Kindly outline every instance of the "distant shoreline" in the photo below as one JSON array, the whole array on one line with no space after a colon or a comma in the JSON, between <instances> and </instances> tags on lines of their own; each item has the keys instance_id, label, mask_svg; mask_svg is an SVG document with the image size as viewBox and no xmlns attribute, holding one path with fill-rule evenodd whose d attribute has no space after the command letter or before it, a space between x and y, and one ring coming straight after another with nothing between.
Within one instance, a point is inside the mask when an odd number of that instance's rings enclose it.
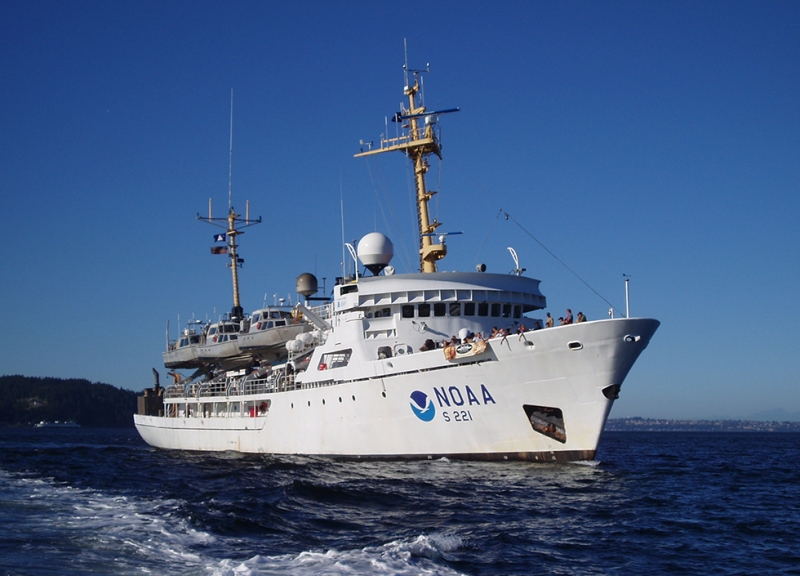
<instances>
[{"instance_id":1,"label":"distant shoreline","mask_svg":"<svg viewBox=\"0 0 800 576\"><path fill-rule=\"evenodd\" d=\"M637 431L656 432L679 431L708 432L800 432L800 422L786 421L722 420L689 420L667 419L654 419L634 417L635 418L608 419L604 431Z\"/></svg>"}]
</instances>

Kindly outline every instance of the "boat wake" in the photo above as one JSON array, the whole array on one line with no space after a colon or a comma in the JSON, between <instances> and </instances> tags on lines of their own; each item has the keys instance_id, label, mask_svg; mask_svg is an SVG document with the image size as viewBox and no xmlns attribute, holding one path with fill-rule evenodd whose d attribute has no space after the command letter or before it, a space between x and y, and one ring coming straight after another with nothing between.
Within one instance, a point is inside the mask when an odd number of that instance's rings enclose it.
<instances>
[{"instance_id":1,"label":"boat wake","mask_svg":"<svg viewBox=\"0 0 800 576\"><path fill-rule=\"evenodd\" d=\"M48 558L45 571L58 564L63 574L140 574L144 571L153 573L234 575L307 574L459 574L441 564L442 555L463 545L459 536L446 534L421 535L411 540L395 540L382 545L349 550L309 550L293 554L270 555L268 550L260 550L258 541L243 543L241 537L219 536L193 526L192 518L186 518L186 502L173 499L146 498L106 494L95 489L73 487L53 480L0 470L0 525L15 526L15 530L7 530L0 549L5 569L11 573L35 574L38 570L32 564L32 558ZM238 557L231 557L230 550L235 550Z\"/></svg>"},{"instance_id":2,"label":"boat wake","mask_svg":"<svg viewBox=\"0 0 800 576\"><path fill-rule=\"evenodd\" d=\"M268 557L259 555L238 564L229 560L222 561L219 568L210 572L219 576L238 575L255 576L292 574L301 576L327 574L416 575L428 574L447 575L460 573L445 567L434 561L441 557L442 552L453 550L461 546L461 539L456 536L440 534L422 535L411 541L395 541L376 547L367 547L355 550L316 552L308 551L295 555L287 555Z\"/></svg>"}]
</instances>

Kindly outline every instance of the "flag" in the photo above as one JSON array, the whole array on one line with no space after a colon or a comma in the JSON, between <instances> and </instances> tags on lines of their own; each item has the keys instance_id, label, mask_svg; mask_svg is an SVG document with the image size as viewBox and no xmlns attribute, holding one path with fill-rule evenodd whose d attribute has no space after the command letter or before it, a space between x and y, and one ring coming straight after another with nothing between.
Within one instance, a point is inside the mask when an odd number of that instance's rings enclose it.
<instances>
[{"instance_id":1,"label":"flag","mask_svg":"<svg viewBox=\"0 0 800 576\"><path fill-rule=\"evenodd\" d=\"M214 237L214 241L217 242L222 242L226 241L226 234L224 233L220 234L215 234Z\"/></svg>"},{"instance_id":2,"label":"flag","mask_svg":"<svg viewBox=\"0 0 800 576\"><path fill-rule=\"evenodd\" d=\"M227 254L229 249L225 246L213 246L215 247L211 247L211 253L214 254Z\"/></svg>"}]
</instances>

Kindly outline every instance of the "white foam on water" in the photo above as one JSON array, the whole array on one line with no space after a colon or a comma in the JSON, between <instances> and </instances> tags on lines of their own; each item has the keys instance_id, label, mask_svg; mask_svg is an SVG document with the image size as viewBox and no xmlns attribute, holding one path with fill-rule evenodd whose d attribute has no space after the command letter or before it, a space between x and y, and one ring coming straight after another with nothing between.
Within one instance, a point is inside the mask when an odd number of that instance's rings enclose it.
<instances>
[{"instance_id":1,"label":"white foam on water","mask_svg":"<svg viewBox=\"0 0 800 576\"><path fill-rule=\"evenodd\" d=\"M597 460L581 460L579 461L573 461L569 462L569 464L581 466L595 467L599 466L601 462Z\"/></svg>"},{"instance_id":2,"label":"white foam on water","mask_svg":"<svg viewBox=\"0 0 800 576\"><path fill-rule=\"evenodd\" d=\"M435 575L456 575L461 574L435 561L441 557L441 553L454 550L462 545L461 538L455 535L432 534L420 536L411 541L395 541L379 546L353 550L317 552L305 551L296 555L264 556L258 555L243 562L224 560L215 568L209 568L209 572L215 576L266 576L291 574L292 576L341 575L366 574L379 576L384 575L414 576Z\"/></svg>"},{"instance_id":3,"label":"white foam on water","mask_svg":"<svg viewBox=\"0 0 800 576\"><path fill-rule=\"evenodd\" d=\"M456 535L441 533L419 536L409 541L400 540L373 547L349 550L305 551L298 554L269 554L253 545L252 556L244 561L225 557L231 548L227 539L194 528L179 513L182 501L106 494L94 489L72 487L51 480L0 471L0 528L14 527L14 542L26 542L25 550L13 551L9 555L0 545L0 555L6 570L35 573L37 561L42 572L113 574L207 574L224 576L369 574L374 575L454 575L459 573L443 566L442 554L462 547L462 539ZM242 553L241 540L237 540L237 550Z\"/></svg>"},{"instance_id":4,"label":"white foam on water","mask_svg":"<svg viewBox=\"0 0 800 576\"><path fill-rule=\"evenodd\" d=\"M28 543L24 554L6 560L15 562L19 568L39 563L52 569L54 564L60 565L64 572L91 572L118 574L146 571L160 572L174 563L180 568L207 566L208 560L197 550L215 542L215 536L193 528L175 513L180 503L167 500L135 498L125 496L104 494L92 489L75 488L46 479L10 474L0 470L0 483L3 487L0 493L0 525L7 524L14 527L14 539Z\"/></svg>"}]
</instances>

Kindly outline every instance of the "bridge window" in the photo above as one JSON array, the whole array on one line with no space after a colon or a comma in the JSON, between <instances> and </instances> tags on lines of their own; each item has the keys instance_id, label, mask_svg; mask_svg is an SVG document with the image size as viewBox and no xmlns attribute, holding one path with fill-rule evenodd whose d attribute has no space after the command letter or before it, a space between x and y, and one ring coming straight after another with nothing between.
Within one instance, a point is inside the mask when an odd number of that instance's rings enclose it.
<instances>
[{"instance_id":1,"label":"bridge window","mask_svg":"<svg viewBox=\"0 0 800 576\"><path fill-rule=\"evenodd\" d=\"M419 304L418 307L418 317L428 317L430 316L431 308L430 304Z\"/></svg>"},{"instance_id":2,"label":"bridge window","mask_svg":"<svg viewBox=\"0 0 800 576\"><path fill-rule=\"evenodd\" d=\"M403 305L401 310L402 318L413 318L414 316L414 305Z\"/></svg>"},{"instance_id":3,"label":"bridge window","mask_svg":"<svg viewBox=\"0 0 800 576\"><path fill-rule=\"evenodd\" d=\"M451 303L450 306L449 315L452 317L461 316L461 304L459 303Z\"/></svg>"},{"instance_id":4,"label":"bridge window","mask_svg":"<svg viewBox=\"0 0 800 576\"><path fill-rule=\"evenodd\" d=\"M512 308L511 304L503 304L502 311L502 317L505 318L511 318Z\"/></svg>"},{"instance_id":5,"label":"bridge window","mask_svg":"<svg viewBox=\"0 0 800 576\"><path fill-rule=\"evenodd\" d=\"M522 311L521 306L515 304L514 309L513 316L516 320L517 319L521 318L522 314Z\"/></svg>"},{"instance_id":6,"label":"bridge window","mask_svg":"<svg viewBox=\"0 0 800 576\"><path fill-rule=\"evenodd\" d=\"M491 316L494 317L499 317L501 314L501 305L498 303L493 303L491 306Z\"/></svg>"},{"instance_id":7,"label":"bridge window","mask_svg":"<svg viewBox=\"0 0 800 576\"><path fill-rule=\"evenodd\" d=\"M473 302L466 302L464 305L464 316L474 316L475 314L475 303Z\"/></svg>"},{"instance_id":8,"label":"bridge window","mask_svg":"<svg viewBox=\"0 0 800 576\"><path fill-rule=\"evenodd\" d=\"M439 317L445 316L446 311L446 307L445 303L435 303L434 306L434 316Z\"/></svg>"},{"instance_id":9,"label":"bridge window","mask_svg":"<svg viewBox=\"0 0 800 576\"><path fill-rule=\"evenodd\" d=\"M489 315L489 306L487 302L482 302L478 304L478 316L483 317L485 317Z\"/></svg>"}]
</instances>

